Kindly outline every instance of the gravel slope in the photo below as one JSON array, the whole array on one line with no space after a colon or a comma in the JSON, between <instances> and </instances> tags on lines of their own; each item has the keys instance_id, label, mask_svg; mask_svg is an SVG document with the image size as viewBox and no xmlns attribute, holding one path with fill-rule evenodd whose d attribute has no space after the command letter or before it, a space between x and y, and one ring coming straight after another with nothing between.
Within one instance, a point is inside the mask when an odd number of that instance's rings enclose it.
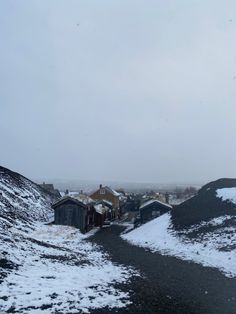
<instances>
[{"instance_id":1,"label":"gravel slope","mask_svg":"<svg viewBox=\"0 0 236 314\"><path fill-rule=\"evenodd\" d=\"M139 247L133 246L121 239L119 236L123 228L119 226L114 225L109 228L104 228L90 239L95 243L102 246L109 254L113 262L134 267L142 273L142 278L134 278L128 287L133 293L131 297L132 304L125 309L114 311L116 313L184 313L231 314L235 313L236 303L236 280L227 278L218 271L214 269L202 266L189 262L151 252ZM114 312L104 308L104 311L94 312L95 313L103 313Z\"/></svg>"}]
</instances>

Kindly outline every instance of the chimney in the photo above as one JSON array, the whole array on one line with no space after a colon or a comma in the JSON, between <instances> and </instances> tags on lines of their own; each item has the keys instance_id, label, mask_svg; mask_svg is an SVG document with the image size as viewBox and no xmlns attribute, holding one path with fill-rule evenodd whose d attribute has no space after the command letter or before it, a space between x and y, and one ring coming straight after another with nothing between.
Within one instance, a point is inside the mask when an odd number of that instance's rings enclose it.
<instances>
[{"instance_id":1,"label":"chimney","mask_svg":"<svg viewBox=\"0 0 236 314\"><path fill-rule=\"evenodd\" d=\"M102 189L102 184L100 184L99 188Z\"/></svg>"}]
</instances>

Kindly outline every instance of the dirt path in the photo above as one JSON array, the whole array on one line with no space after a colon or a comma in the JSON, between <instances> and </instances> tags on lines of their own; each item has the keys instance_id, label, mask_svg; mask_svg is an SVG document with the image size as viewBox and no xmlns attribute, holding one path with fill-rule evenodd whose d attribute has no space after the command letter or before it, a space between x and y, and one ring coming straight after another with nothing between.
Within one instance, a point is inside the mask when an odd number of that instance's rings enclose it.
<instances>
[{"instance_id":1,"label":"dirt path","mask_svg":"<svg viewBox=\"0 0 236 314\"><path fill-rule=\"evenodd\" d=\"M125 290L131 291L131 297L132 305L124 309L107 311L109 309L100 310L94 313L151 313L179 313L183 314L187 313L228 314L236 314L236 280L227 278L218 271L210 268L201 266L190 262L182 261L173 257L163 256L129 244L118 236L123 231L122 227L114 225L108 228L104 228L92 237L91 241L102 246L105 251L110 255L113 262L134 267L142 273L142 278L134 278L130 284L122 287Z\"/></svg>"}]
</instances>

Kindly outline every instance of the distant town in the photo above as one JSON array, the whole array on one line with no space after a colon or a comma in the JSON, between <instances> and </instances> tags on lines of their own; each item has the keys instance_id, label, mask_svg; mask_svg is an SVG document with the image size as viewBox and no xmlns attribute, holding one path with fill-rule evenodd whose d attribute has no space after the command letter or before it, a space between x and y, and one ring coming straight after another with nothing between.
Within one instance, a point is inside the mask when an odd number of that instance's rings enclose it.
<instances>
[{"instance_id":1,"label":"distant town","mask_svg":"<svg viewBox=\"0 0 236 314\"><path fill-rule=\"evenodd\" d=\"M108 224L116 219L126 219L133 222L135 227L159 216L171 210L173 205L177 205L192 197L197 194L197 189L191 186L183 188L177 187L171 191L158 192L153 190L146 192L127 192L122 188L114 190L110 187L100 184L97 189L90 193L86 193L82 190L78 191L69 191L69 189L62 191L55 189L53 184L43 182L40 186L45 190L55 195L58 199L52 206L54 213L54 223L61 225L69 225L79 228L81 232L86 233L94 227L101 227Z\"/></svg>"}]
</instances>

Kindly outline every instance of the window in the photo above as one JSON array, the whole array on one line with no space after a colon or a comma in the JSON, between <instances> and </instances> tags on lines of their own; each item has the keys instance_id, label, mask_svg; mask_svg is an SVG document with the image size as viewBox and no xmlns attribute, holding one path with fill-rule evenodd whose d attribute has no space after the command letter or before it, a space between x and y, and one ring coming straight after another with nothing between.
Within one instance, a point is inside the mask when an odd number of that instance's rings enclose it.
<instances>
[{"instance_id":1,"label":"window","mask_svg":"<svg viewBox=\"0 0 236 314\"><path fill-rule=\"evenodd\" d=\"M105 189L100 189L100 194L105 194Z\"/></svg>"}]
</instances>

